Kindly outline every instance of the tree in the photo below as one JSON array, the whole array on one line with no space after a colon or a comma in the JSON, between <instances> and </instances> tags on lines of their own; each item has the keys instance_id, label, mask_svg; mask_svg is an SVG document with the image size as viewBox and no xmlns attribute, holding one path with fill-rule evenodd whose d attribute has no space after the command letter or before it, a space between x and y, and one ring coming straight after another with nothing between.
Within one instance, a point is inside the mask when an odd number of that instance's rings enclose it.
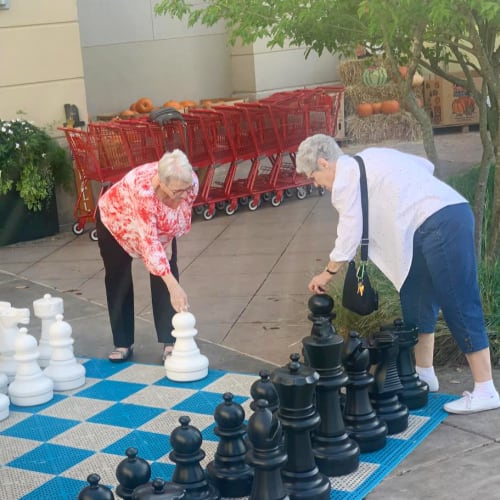
<instances>
[{"instance_id":1,"label":"tree","mask_svg":"<svg viewBox=\"0 0 500 500\"><path fill-rule=\"evenodd\" d=\"M480 109L480 132L483 148L480 180L477 187L475 206L476 226L476 247L480 254L484 216L486 181L491 163L495 169L494 219L488 238L488 256L497 255L500 244L500 171L498 153L499 146L500 54L497 36L500 18L500 4L495 0L351 0L316 0L310 3L299 0L278 0L263 2L259 0L209 0L197 6L189 4L184 0L161 0L154 10L159 14L168 14L180 18L187 17L189 26L199 22L210 26L223 19L226 23L229 43L233 44L239 39L246 44L255 42L258 38L267 38L269 47L289 45L305 47L305 57L312 51L320 55L325 51L351 57L358 45L382 48L392 73L399 76L398 65L408 65L407 79L398 78L405 103L421 126L426 154L436 167L436 175L440 177L440 166L435 146L430 118L425 111L418 107L411 85L412 79L419 65L450 81L462 84L473 94ZM466 77L461 80L443 68L451 61L457 61ZM479 91L473 85L472 70L484 78L483 88ZM490 107L486 104L489 95Z\"/></svg>"}]
</instances>

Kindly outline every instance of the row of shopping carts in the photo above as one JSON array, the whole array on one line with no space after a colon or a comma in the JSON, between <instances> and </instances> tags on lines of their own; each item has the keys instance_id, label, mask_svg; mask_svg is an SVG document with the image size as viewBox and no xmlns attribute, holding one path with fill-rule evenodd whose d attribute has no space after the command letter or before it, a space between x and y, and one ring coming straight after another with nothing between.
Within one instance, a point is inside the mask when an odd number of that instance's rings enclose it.
<instances>
[{"instance_id":1,"label":"row of shopping carts","mask_svg":"<svg viewBox=\"0 0 500 500\"><path fill-rule=\"evenodd\" d=\"M89 123L87 130L63 128L74 160L78 194L74 207L75 224L72 231L77 234L84 233L85 225L95 219L95 205L92 194L92 183L98 184L97 199L114 182L135 166L158 160L164 153L177 148L185 152L200 178L200 189L194 204L194 211L208 221L213 218L217 210L223 210L228 215L233 215L240 206L248 206L248 210L256 210L263 201L270 201L273 206L279 206L285 197L296 195L300 200L313 190L311 180L295 171L295 156L299 145L307 136L317 133L335 135L338 114L344 88L340 86L331 86L280 92L254 102L243 102L230 105L214 105L210 109L192 108L186 113L172 115L172 119L155 121L151 119L121 120ZM92 231L90 237L96 240L96 233Z\"/></svg>"}]
</instances>

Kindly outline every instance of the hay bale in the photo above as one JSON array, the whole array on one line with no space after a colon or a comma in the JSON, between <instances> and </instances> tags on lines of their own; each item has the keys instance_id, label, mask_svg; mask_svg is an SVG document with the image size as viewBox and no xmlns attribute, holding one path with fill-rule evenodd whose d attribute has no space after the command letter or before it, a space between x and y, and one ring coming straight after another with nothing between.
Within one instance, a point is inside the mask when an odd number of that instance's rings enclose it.
<instances>
[{"instance_id":1,"label":"hay bale","mask_svg":"<svg viewBox=\"0 0 500 500\"><path fill-rule=\"evenodd\" d=\"M390 115L376 114L367 117L361 118L356 115L346 117L346 134L352 143L359 144L377 143L388 140L415 141L421 139L421 127L413 116L407 112L404 111Z\"/></svg>"}]
</instances>

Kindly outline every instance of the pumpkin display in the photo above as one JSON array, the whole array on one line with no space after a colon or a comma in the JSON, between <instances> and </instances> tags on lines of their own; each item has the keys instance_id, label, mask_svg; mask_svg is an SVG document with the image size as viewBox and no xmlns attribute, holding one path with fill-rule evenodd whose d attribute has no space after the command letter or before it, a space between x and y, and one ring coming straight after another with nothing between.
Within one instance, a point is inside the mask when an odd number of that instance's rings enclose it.
<instances>
[{"instance_id":1,"label":"pumpkin display","mask_svg":"<svg viewBox=\"0 0 500 500\"><path fill-rule=\"evenodd\" d=\"M153 108L153 104L151 100L151 99L143 97L143 98L138 99L135 104L135 110L140 113L147 113L151 112Z\"/></svg>"},{"instance_id":2,"label":"pumpkin display","mask_svg":"<svg viewBox=\"0 0 500 500\"><path fill-rule=\"evenodd\" d=\"M374 114L381 113L382 111L382 102L373 102L372 104L371 102L373 112Z\"/></svg>"},{"instance_id":3,"label":"pumpkin display","mask_svg":"<svg viewBox=\"0 0 500 500\"><path fill-rule=\"evenodd\" d=\"M366 103L361 103L357 106L357 110L356 110L359 117L366 117L372 115L373 111L372 103L368 103L364 102Z\"/></svg>"},{"instance_id":4,"label":"pumpkin display","mask_svg":"<svg viewBox=\"0 0 500 500\"><path fill-rule=\"evenodd\" d=\"M386 84L387 80L387 72L385 68L380 66L371 66L364 71L362 77L363 83L368 86L378 86Z\"/></svg>"},{"instance_id":5,"label":"pumpkin display","mask_svg":"<svg viewBox=\"0 0 500 500\"><path fill-rule=\"evenodd\" d=\"M400 105L398 101L396 100L388 100L382 102L381 110L383 114L392 114L396 113L400 111Z\"/></svg>"}]
</instances>

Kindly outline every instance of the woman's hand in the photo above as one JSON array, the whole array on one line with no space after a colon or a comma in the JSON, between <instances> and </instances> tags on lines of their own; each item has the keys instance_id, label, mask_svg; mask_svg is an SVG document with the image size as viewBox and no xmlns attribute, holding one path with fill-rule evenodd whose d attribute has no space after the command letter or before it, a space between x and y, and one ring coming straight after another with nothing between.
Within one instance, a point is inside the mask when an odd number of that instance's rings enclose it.
<instances>
[{"instance_id":1,"label":"woman's hand","mask_svg":"<svg viewBox=\"0 0 500 500\"><path fill-rule=\"evenodd\" d=\"M186 293L172 274L168 274L162 277L167 286L169 291L172 306L177 313L182 312L188 311L189 307L188 298Z\"/></svg>"},{"instance_id":2,"label":"woman's hand","mask_svg":"<svg viewBox=\"0 0 500 500\"><path fill-rule=\"evenodd\" d=\"M313 277L308 286L308 288L312 293L321 294L326 293L327 288L330 281L333 276L325 271Z\"/></svg>"}]
</instances>

